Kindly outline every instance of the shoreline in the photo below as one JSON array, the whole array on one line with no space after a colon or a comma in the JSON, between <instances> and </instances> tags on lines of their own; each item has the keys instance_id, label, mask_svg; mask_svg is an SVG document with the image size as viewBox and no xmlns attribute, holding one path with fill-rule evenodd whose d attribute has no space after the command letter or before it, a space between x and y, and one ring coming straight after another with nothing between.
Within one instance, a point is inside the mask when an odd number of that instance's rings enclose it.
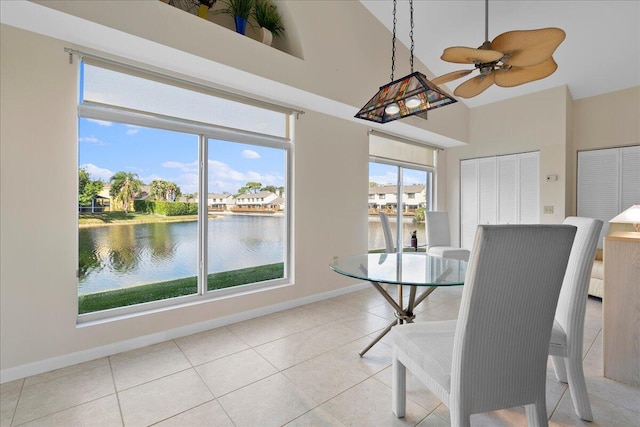
<instances>
[{"instance_id":1,"label":"shoreline","mask_svg":"<svg viewBox=\"0 0 640 427\"><path fill-rule=\"evenodd\" d=\"M79 229L87 228L106 227L121 225L135 225L160 223L189 222L198 221L196 214L182 217L178 216L172 217L168 217L156 216L151 218L151 220L140 220L136 219L126 220L114 220L111 222L81 223L77 224ZM217 212L208 214L208 219L212 219L221 218L227 216L250 216L273 217L280 217L284 216L284 213L270 213L266 214L262 213L253 213L245 212L241 213L227 212Z\"/></svg>"}]
</instances>

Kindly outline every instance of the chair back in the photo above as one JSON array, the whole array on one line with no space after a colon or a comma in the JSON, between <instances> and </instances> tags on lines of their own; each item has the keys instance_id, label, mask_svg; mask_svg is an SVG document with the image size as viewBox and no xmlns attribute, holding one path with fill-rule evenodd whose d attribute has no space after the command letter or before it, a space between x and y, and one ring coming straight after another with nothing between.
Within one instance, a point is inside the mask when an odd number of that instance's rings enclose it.
<instances>
[{"instance_id":1,"label":"chair back","mask_svg":"<svg viewBox=\"0 0 640 427\"><path fill-rule=\"evenodd\" d=\"M391 253L395 252L395 243L393 239L392 233L388 217L385 212L379 211L380 218L386 247L386 252Z\"/></svg>"},{"instance_id":2,"label":"chair back","mask_svg":"<svg viewBox=\"0 0 640 427\"><path fill-rule=\"evenodd\" d=\"M591 272L599 237L603 222L596 219L580 217L567 217L563 223L576 226L577 230L567 267L555 315L555 321L559 323L565 332L568 342L577 344L577 350L582 351L585 311Z\"/></svg>"},{"instance_id":3,"label":"chair back","mask_svg":"<svg viewBox=\"0 0 640 427\"><path fill-rule=\"evenodd\" d=\"M451 381L451 399L456 400L471 413L482 412L528 404L544 394L548 349L555 312L576 229L568 225L478 225L473 250L469 261L454 340Z\"/></svg>"},{"instance_id":4,"label":"chair back","mask_svg":"<svg viewBox=\"0 0 640 427\"><path fill-rule=\"evenodd\" d=\"M425 212L425 216L427 243L429 247L442 246L451 246L450 233L448 214L446 211L430 211Z\"/></svg>"}]
</instances>

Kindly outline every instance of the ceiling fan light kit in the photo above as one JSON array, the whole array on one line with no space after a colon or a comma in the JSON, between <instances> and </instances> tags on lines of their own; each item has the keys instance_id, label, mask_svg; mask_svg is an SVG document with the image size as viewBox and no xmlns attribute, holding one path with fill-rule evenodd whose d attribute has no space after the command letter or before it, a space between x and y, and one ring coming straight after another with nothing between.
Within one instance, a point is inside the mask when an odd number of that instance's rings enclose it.
<instances>
[{"instance_id":1,"label":"ceiling fan light kit","mask_svg":"<svg viewBox=\"0 0 640 427\"><path fill-rule=\"evenodd\" d=\"M396 15L396 6L397 0L393 1L393 17L392 62L391 82L379 88L379 90L361 110L354 117L379 123L385 123L402 118L417 115L426 119L426 111L458 102L457 101L428 80L424 74L413 71L413 0L409 0L411 29L410 33L411 43L410 58L411 74L394 81L395 61Z\"/></svg>"},{"instance_id":2,"label":"ceiling fan light kit","mask_svg":"<svg viewBox=\"0 0 640 427\"><path fill-rule=\"evenodd\" d=\"M488 0L485 0L485 42L477 49L458 46L446 48L442 54L441 59L448 62L466 64L474 64L475 70L460 70L448 73L433 79L433 84L440 85L464 77L476 70L479 70L479 75L464 82L455 89L454 95L464 98L470 98L478 95L494 84L501 87L512 87L548 77L556 71L557 65L552 56L554 52L566 37L565 32L561 29L552 27L532 30L509 31L499 35L492 41L488 42Z\"/></svg>"}]
</instances>

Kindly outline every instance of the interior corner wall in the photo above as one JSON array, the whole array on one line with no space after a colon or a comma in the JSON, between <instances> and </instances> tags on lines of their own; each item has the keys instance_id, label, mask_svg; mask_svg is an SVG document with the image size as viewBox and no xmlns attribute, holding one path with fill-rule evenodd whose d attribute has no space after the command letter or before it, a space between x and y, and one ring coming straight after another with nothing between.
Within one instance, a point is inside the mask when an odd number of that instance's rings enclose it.
<instances>
[{"instance_id":1,"label":"interior corner wall","mask_svg":"<svg viewBox=\"0 0 640 427\"><path fill-rule=\"evenodd\" d=\"M565 86L555 88L471 109L469 131L471 140L467 146L447 149L446 162L447 204L453 243L460 243L460 161L473 158L510 154L540 150L540 204L539 211L541 223L549 224L560 223L564 220L566 211L565 181L566 177L567 99L568 93ZM558 175L558 181L546 183L545 176L550 174ZM543 214L543 206L553 206L554 214ZM493 88L497 90L509 90L500 88Z\"/></svg>"},{"instance_id":2,"label":"interior corner wall","mask_svg":"<svg viewBox=\"0 0 640 427\"><path fill-rule=\"evenodd\" d=\"M333 256L367 251L367 216L368 126L309 111L296 120L293 171L293 223L295 239L293 243L294 284L241 296L237 296L80 327L76 325L77 301L77 123L77 64L70 65L64 42L1 24L0 29L1 122L0 137L0 225L0 370L7 370L172 330L240 313L340 289L358 282L333 273L328 266Z\"/></svg>"},{"instance_id":3,"label":"interior corner wall","mask_svg":"<svg viewBox=\"0 0 640 427\"><path fill-rule=\"evenodd\" d=\"M577 151L617 147L640 144L640 86L626 89L574 101L572 113L572 130L573 141L570 154L572 159L572 184L576 189L577 169ZM576 190L572 195L572 212L576 213Z\"/></svg>"},{"instance_id":4,"label":"interior corner wall","mask_svg":"<svg viewBox=\"0 0 640 427\"><path fill-rule=\"evenodd\" d=\"M565 87L566 93L566 116L567 120L566 131L566 139L565 170L566 170L564 183L565 187L565 196L566 216L575 215L576 214L575 195L577 191L577 186L575 174L577 159L575 154L573 132L574 128L573 124L574 120L573 109L574 102L569 91L568 87Z\"/></svg>"}]
</instances>

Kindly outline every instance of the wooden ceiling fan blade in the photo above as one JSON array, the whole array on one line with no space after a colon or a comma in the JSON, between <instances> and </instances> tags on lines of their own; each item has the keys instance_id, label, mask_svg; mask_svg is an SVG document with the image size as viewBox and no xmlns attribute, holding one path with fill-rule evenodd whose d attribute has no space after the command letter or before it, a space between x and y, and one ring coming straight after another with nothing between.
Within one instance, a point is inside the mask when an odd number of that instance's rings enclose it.
<instances>
[{"instance_id":1,"label":"wooden ceiling fan blade","mask_svg":"<svg viewBox=\"0 0 640 427\"><path fill-rule=\"evenodd\" d=\"M503 56L502 52L494 50L480 49L456 46L447 48L442 53L441 59L445 61L454 63L473 64L477 62L482 63L492 62L500 60Z\"/></svg>"},{"instance_id":2,"label":"wooden ceiling fan blade","mask_svg":"<svg viewBox=\"0 0 640 427\"><path fill-rule=\"evenodd\" d=\"M471 73L474 70L460 70L451 72L435 78L430 81L436 85L440 85L463 77Z\"/></svg>"},{"instance_id":3,"label":"wooden ceiling fan blade","mask_svg":"<svg viewBox=\"0 0 640 427\"><path fill-rule=\"evenodd\" d=\"M470 79L464 82L457 87L454 92L454 95L464 98L470 98L478 95L484 91L494 83L494 73L491 73L485 76L480 75Z\"/></svg>"},{"instance_id":4,"label":"wooden ceiling fan blade","mask_svg":"<svg viewBox=\"0 0 640 427\"><path fill-rule=\"evenodd\" d=\"M548 60L540 64L528 67L512 67L511 69L505 70L499 69L494 71L495 79L495 84L501 87L511 87L516 86L533 81L545 78L554 73L557 68L557 64L553 58L549 58Z\"/></svg>"},{"instance_id":5,"label":"wooden ceiling fan blade","mask_svg":"<svg viewBox=\"0 0 640 427\"><path fill-rule=\"evenodd\" d=\"M501 62L505 64L520 67L526 67L536 65L544 62L548 60L566 36L565 32L558 28L542 28L544 29L513 31L509 31L498 36L491 42L491 49L502 52L509 57Z\"/></svg>"}]
</instances>

